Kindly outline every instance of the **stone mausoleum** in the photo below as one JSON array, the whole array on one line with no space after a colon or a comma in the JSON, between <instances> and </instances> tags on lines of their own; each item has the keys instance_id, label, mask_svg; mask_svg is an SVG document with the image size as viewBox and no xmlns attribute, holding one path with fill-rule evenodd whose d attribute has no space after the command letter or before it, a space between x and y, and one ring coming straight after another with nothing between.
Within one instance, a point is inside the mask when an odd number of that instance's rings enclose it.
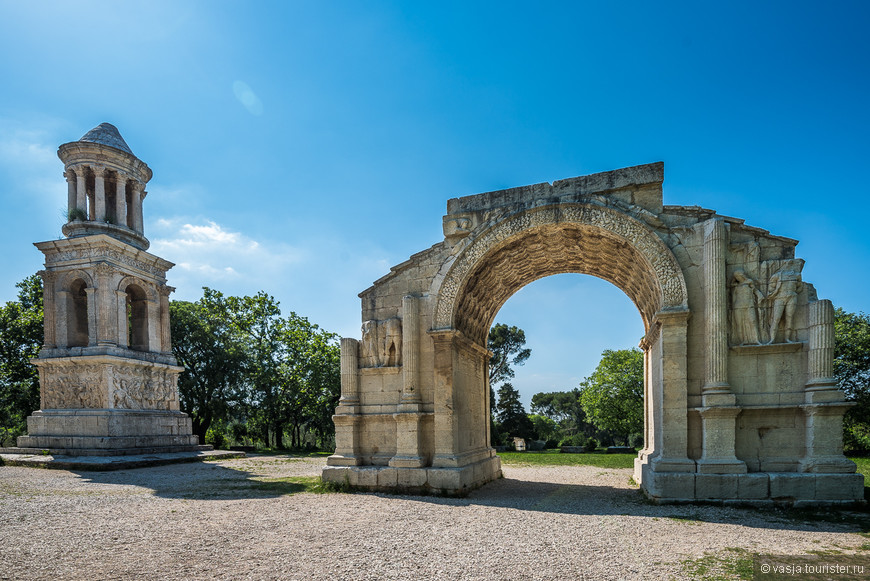
<instances>
[{"instance_id":1,"label":"stone mausoleum","mask_svg":"<svg viewBox=\"0 0 870 581\"><path fill-rule=\"evenodd\" d=\"M635 478L649 497L661 502L716 501L810 503L853 502L863 500L863 478L842 452L842 417L849 405L833 378L833 308L802 275L804 261L795 256L796 241L697 206L663 205L663 164L657 163L586 176L452 199L443 218L444 240L399 264L362 294L362 338L341 340L342 396L335 415L336 449L323 472L324 479L366 489L461 494L501 476L500 461L490 443L487 334L500 307L519 289L538 278L561 273L590 274L613 283L633 301L644 324L645 398L644 446L635 462Z\"/></svg>"},{"instance_id":2,"label":"stone mausoleum","mask_svg":"<svg viewBox=\"0 0 870 581\"><path fill-rule=\"evenodd\" d=\"M35 363L40 373L41 407L27 419L28 435L18 438L18 451L41 449L63 455L109 455L203 450L212 446L199 446L188 416L179 410L177 379L181 370L172 354L169 321L169 295L174 289L166 284L166 273L174 264L147 252L150 243L144 236L142 207L152 170L134 155L115 127L105 122L74 142L61 145L58 154L64 165L68 189L68 220L62 229L65 238L35 244L45 256L45 270L40 272L44 283L44 344Z\"/></svg>"}]
</instances>

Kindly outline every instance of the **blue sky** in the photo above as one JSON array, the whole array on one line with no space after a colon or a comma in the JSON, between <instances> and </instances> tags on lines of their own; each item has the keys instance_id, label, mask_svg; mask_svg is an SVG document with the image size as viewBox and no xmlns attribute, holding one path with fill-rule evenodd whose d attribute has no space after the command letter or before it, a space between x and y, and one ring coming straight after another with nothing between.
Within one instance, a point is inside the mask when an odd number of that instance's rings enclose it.
<instances>
[{"instance_id":1,"label":"blue sky","mask_svg":"<svg viewBox=\"0 0 870 581\"><path fill-rule=\"evenodd\" d=\"M282 305L341 335L359 337L359 293L400 261L442 239L441 222L448 198L664 160L664 203L703 206L802 242L796 253L807 261L803 277L837 305L852 311L870 311L868 216L870 5L865 2L548 2L317 2L127 1L27 2L0 0L0 195L6 215L0 237L3 253L0 300L14 299L14 283L41 268L41 255L30 243L59 237L67 190L55 149L102 122L115 123L134 152L155 171L145 203L145 228L155 253L178 264L168 275L179 299L195 300L205 285L233 294L272 293ZM505 305L497 320L525 328L533 356L514 381L527 402L538 391L570 389L593 370L603 349L635 346L643 330L638 313L620 290L592 277L562 274L526 286Z\"/></svg>"}]
</instances>

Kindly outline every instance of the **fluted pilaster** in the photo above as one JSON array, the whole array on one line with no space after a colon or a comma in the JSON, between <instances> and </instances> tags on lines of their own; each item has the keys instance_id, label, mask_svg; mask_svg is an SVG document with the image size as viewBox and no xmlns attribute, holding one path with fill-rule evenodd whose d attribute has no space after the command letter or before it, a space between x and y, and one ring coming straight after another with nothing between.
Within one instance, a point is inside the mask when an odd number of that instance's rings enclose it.
<instances>
[{"instance_id":1,"label":"fluted pilaster","mask_svg":"<svg viewBox=\"0 0 870 581\"><path fill-rule=\"evenodd\" d=\"M808 384L813 386L834 385L836 381L833 376L833 364L835 343L834 334L834 309L830 300L819 300L808 304L809 333L808 374Z\"/></svg>"},{"instance_id":2,"label":"fluted pilaster","mask_svg":"<svg viewBox=\"0 0 870 581\"><path fill-rule=\"evenodd\" d=\"M728 357L726 272L727 234L724 222L720 219L710 219L704 225L704 280L706 335L706 366L705 383L703 389L703 393L730 393L727 374Z\"/></svg>"}]
</instances>

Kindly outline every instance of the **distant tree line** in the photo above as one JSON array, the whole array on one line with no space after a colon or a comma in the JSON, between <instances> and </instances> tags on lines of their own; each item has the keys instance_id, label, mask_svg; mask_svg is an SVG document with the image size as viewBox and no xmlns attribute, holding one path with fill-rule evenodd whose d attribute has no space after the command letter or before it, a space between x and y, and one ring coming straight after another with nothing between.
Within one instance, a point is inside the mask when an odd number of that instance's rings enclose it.
<instances>
[{"instance_id":1,"label":"distant tree line","mask_svg":"<svg viewBox=\"0 0 870 581\"><path fill-rule=\"evenodd\" d=\"M175 301L170 302L170 321L174 354L184 369L179 378L180 409L190 415L195 433L202 443L300 449L334 450L334 428L331 418L340 395L340 356L337 336L322 329L295 313L283 317L276 299L262 292L253 296L233 297L205 287L203 297L195 302ZM0 306L0 445L14 445L16 436L26 433L26 418L39 407L39 384L36 369L29 361L38 355L43 341L42 279L34 274L18 284L18 299Z\"/></svg>"},{"instance_id":2,"label":"distant tree line","mask_svg":"<svg viewBox=\"0 0 870 581\"><path fill-rule=\"evenodd\" d=\"M282 317L278 302L262 291L253 296L233 297L205 287L202 298L194 302L171 301L170 320L174 354L185 370L179 378L180 408L191 416L195 432L201 441L221 446L236 444L262 447L333 450L334 428L331 418L340 395L340 355L337 337L293 312ZM515 437L543 442L545 446L575 445L594 449L597 445L622 444L642 446L643 412L643 357L638 349L604 351L596 370L576 387L566 391L534 394L528 414L510 380L515 376L514 367L524 364L531 356L522 328L496 323L489 332L492 445L511 446ZM35 274L18 283L17 299L0 306L0 445L14 445L15 437L26 432L26 418L40 406L37 369L29 361L37 356L43 342L42 280ZM844 449L851 454L870 453L870 316L835 310L835 349L834 372L839 385L854 404L844 417Z\"/></svg>"}]
</instances>

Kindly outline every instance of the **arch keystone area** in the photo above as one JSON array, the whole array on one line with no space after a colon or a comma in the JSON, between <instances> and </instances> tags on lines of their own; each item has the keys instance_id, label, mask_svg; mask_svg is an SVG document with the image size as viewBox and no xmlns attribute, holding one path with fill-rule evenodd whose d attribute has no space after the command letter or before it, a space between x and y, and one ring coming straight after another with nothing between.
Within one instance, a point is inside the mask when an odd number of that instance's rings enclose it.
<instances>
[{"instance_id":1,"label":"arch keystone area","mask_svg":"<svg viewBox=\"0 0 870 581\"><path fill-rule=\"evenodd\" d=\"M365 489L462 494L501 475L500 461L490 443L487 334L500 307L519 289L538 278L561 273L589 274L607 280L625 292L638 309L647 332L640 343L645 360L644 445L635 462L635 478L648 496L660 502L733 500L767 504L784 499L816 504L863 500L863 478L842 454L842 417L849 404L832 378L833 308L829 300L818 300L814 287L802 279L803 261L794 257L795 241L698 207L664 206L662 200L663 164L659 163L448 200L443 241L402 263L362 293L362 339L342 339L342 396L335 414L336 449L323 473L325 479Z\"/></svg>"}]
</instances>

